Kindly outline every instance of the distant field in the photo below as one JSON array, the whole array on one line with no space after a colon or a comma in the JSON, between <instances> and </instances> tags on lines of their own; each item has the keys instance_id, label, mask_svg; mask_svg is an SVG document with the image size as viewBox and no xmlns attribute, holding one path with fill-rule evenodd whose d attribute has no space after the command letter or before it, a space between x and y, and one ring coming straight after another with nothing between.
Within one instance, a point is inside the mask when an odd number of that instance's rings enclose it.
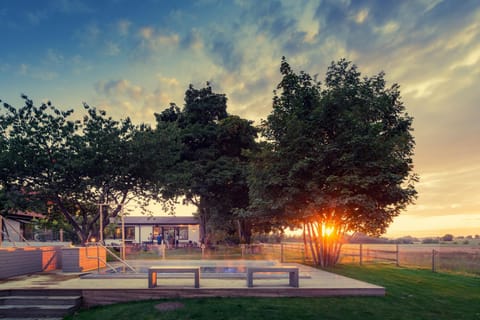
<instances>
[{"instance_id":1,"label":"distant field","mask_svg":"<svg viewBox=\"0 0 480 320\"><path fill-rule=\"evenodd\" d=\"M398 245L398 263L400 266L413 267L417 267L439 271L480 274L480 246L472 244L467 245L437 244L409 244L405 245ZM397 246L388 244L362 244L362 250L363 254L362 258L364 263L381 262L397 263ZM347 263L360 263L360 245L356 244L349 244L344 246L342 262Z\"/></svg>"},{"instance_id":2,"label":"distant field","mask_svg":"<svg viewBox=\"0 0 480 320\"><path fill-rule=\"evenodd\" d=\"M383 286L387 289L386 297L297 298L230 298L180 299L155 301L145 301L94 308L82 311L65 319L100 319L104 320L147 319L181 320L185 319L211 320L222 319L289 320L298 319L327 320L331 319L346 320L368 319L375 320L401 320L422 319L427 320L480 319L480 277L474 276L434 273L424 270L404 268L381 264L370 264L365 266L351 265L341 265L328 270L347 276ZM166 302L181 304L181 308L170 311L157 311L154 306Z\"/></svg>"}]
</instances>

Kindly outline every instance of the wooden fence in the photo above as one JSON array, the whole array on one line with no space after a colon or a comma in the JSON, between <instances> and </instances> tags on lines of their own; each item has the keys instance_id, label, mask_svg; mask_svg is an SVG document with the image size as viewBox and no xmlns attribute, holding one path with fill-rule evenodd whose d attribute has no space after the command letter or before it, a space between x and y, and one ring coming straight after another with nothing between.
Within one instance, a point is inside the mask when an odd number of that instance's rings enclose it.
<instances>
[{"instance_id":1,"label":"wooden fence","mask_svg":"<svg viewBox=\"0 0 480 320\"><path fill-rule=\"evenodd\" d=\"M340 263L357 263L361 265L371 263L389 263L397 266L429 269L434 272L446 271L451 272L461 272L475 274L480 274L480 246L444 245L386 244L343 244L340 257ZM311 263L312 261L310 249L305 250L303 243L285 243L281 244L263 244L263 255L285 262Z\"/></svg>"}]
</instances>

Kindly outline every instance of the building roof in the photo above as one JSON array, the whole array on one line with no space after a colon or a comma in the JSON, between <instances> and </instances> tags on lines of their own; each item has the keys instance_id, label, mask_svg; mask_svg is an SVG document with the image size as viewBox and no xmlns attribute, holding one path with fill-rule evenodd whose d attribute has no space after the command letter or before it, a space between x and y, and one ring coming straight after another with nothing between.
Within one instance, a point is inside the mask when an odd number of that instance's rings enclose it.
<instances>
[{"instance_id":1,"label":"building roof","mask_svg":"<svg viewBox=\"0 0 480 320\"><path fill-rule=\"evenodd\" d=\"M196 225L200 223L197 217L189 216L125 216L124 223L130 225L157 225L155 224L162 225ZM121 224L121 220L117 223Z\"/></svg>"},{"instance_id":2,"label":"building roof","mask_svg":"<svg viewBox=\"0 0 480 320\"><path fill-rule=\"evenodd\" d=\"M4 217L13 220L20 220L25 221L23 220L29 221L33 219L33 218L42 219L46 217L45 215L38 213L30 211L16 211L13 213L7 213Z\"/></svg>"}]
</instances>

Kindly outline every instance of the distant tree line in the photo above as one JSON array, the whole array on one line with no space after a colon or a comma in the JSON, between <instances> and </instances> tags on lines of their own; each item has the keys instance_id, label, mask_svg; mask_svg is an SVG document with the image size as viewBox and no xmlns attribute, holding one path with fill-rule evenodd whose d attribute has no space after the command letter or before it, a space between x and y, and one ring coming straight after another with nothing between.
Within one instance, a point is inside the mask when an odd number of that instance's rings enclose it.
<instances>
[{"instance_id":1,"label":"distant tree line","mask_svg":"<svg viewBox=\"0 0 480 320\"><path fill-rule=\"evenodd\" d=\"M155 114L156 125L133 124L129 118L114 120L103 111L85 104L83 119L73 117L73 110L62 111L48 102L37 106L26 96L22 96L25 105L18 109L4 102L0 120L0 209L2 214L12 210L29 209L47 213L49 220L70 230L82 243L99 234L99 218L103 216L103 226L127 209L127 204L133 201L146 213L149 202L153 200L162 202L165 210L173 213L179 200L195 205L200 223L201 239L207 243L214 240L215 234L249 244L253 233L283 232L286 228L304 228L303 239L314 254L315 263L324 266L336 264L345 234L357 232L377 236L382 235L392 220L416 198L414 184L418 178L413 172L413 153L412 118L405 112L397 83L387 87L383 72L371 77L362 77L356 66L343 59L330 64L323 85L304 72L295 73L283 57L280 69L282 79L274 92L271 114L257 127L253 122L227 112L227 98L225 94L215 93L208 82L204 88L188 87L182 108L174 103ZM101 213L108 203L110 210Z\"/></svg>"}]
</instances>

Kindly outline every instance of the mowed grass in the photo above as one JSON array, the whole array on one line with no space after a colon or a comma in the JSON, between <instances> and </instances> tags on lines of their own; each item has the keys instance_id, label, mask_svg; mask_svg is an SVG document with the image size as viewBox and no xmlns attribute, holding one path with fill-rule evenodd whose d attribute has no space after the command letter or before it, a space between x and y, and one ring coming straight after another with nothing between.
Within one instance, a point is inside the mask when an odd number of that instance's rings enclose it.
<instances>
[{"instance_id":1,"label":"mowed grass","mask_svg":"<svg viewBox=\"0 0 480 320\"><path fill-rule=\"evenodd\" d=\"M448 319L480 319L480 278L475 276L439 273L433 273L429 271L401 268L389 265L340 265L327 271L330 271L386 287L387 293L385 297L290 298L214 298L141 301L94 308L82 311L65 319L100 319L104 320L139 319L203 319L207 320L220 319L289 319L340 319L344 320L353 319L433 319L437 320ZM163 302L181 302L185 307L171 311L157 311L154 306Z\"/></svg>"}]
</instances>

